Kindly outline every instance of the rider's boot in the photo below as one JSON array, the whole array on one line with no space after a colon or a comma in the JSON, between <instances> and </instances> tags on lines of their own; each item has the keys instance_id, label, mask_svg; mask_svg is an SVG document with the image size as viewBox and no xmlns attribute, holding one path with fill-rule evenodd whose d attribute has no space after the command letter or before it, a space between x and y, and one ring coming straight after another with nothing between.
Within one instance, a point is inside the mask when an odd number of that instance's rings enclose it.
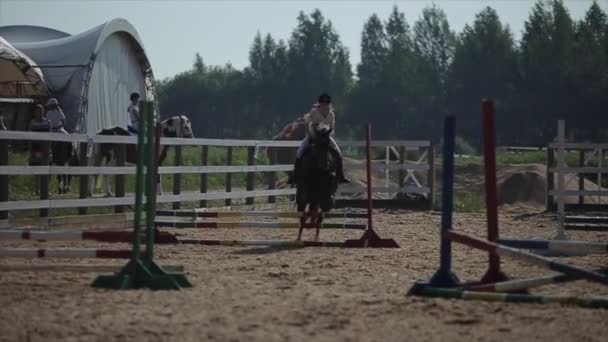
<instances>
[{"instance_id":1,"label":"rider's boot","mask_svg":"<svg viewBox=\"0 0 608 342\"><path fill-rule=\"evenodd\" d=\"M337 179L339 183L349 183L352 181L346 177L345 178L343 167L343 160L342 156L338 155L336 160L337 162L337 168L336 173Z\"/></svg>"}]
</instances>

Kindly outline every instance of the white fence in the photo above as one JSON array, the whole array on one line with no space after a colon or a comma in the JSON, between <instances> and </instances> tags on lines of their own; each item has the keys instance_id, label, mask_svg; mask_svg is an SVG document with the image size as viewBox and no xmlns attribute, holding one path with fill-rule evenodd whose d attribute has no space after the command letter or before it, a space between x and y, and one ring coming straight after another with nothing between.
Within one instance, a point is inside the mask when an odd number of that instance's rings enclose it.
<instances>
[{"instance_id":1,"label":"white fence","mask_svg":"<svg viewBox=\"0 0 608 342\"><path fill-rule=\"evenodd\" d=\"M48 216L48 209L69 208L79 208L79 214L85 214L89 207L115 206L115 212L123 212L125 206L134 205L134 197L125 193L125 175L135 175L135 166L125 166L124 159L118 161L117 166L89 166L95 144L108 143L124 145L137 143L136 137L118 136L90 136L78 134L67 135L54 133L47 133L12 131L0 131L0 219L8 219L8 211L15 211L41 209L40 216ZM230 204L231 200L245 198L248 204L253 204L255 198L265 197L273 204L276 200L276 196L292 196L296 193L294 188L276 189L276 173L292 170L292 164L264 165L257 165L256 158L261 148L275 147L296 149L300 141L232 140L213 139L161 138L160 145L169 145L175 148L174 166L163 166L159 168L159 175L174 175L173 194L159 195L156 200L160 203L173 203L175 208L179 208L180 202L193 202L200 201L199 205L207 207L207 201L216 200L225 200L226 204ZM392 193L402 196L414 194L420 195L426 202L425 206L432 206L434 195L434 146L428 141L381 140L372 142L372 147L389 149L399 156L399 161L391 163L388 157L383 168L387 180L383 187L374 187L373 192ZM9 145L10 141L66 142L79 143L80 147L81 166L43 166L9 165ZM9 189L9 180L11 176L36 176L43 180L39 200L10 200ZM54 175L71 175L79 177L81 190L79 199L49 198L48 187L48 177ZM89 175L110 175L115 177L116 197L106 198L88 197ZM200 146L202 165L190 166L182 166L181 146ZM227 165L206 165L210 146L225 147L228 153ZM207 174L226 174L226 192L208 192ZM198 174L200 178L200 191L182 193L181 174ZM232 147L247 147L247 165L232 165ZM232 177L233 173L247 173L246 191L232 191ZM255 189L255 173L269 173L267 189ZM361 148L365 146L365 141L339 141L339 145L349 148ZM397 171L399 175L399 186L389 186L390 171ZM425 174L426 182L419 179L421 174ZM408 154L415 154L412 160L407 159Z\"/></svg>"},{"instance_id":2,"label":"white fence","mask_svg":"<svg viewBox=\"0 0 608 342\"><path fill-rule=\"evenodd\" d=\"M560 234L563 234L563 224L566 211L608 211L608 190L601 186L608 175L608 163L606 159L608 152L608 144L594 143L578 143L566 142L565 121L559 119L557 141L548 146L547 175L547 210L556 210L561 220ZM566 158L567 152L578 152L578 166L569 166ZM586 177L593 177L596 184L595 189L590 188L584 184ZM572 190L568 182L574 179L578 181L577 190ZM568 203L568 197L574 197L578 199L575 203ZM557 160L554 156L557 151Z\"/></svg>"}]
</instances>

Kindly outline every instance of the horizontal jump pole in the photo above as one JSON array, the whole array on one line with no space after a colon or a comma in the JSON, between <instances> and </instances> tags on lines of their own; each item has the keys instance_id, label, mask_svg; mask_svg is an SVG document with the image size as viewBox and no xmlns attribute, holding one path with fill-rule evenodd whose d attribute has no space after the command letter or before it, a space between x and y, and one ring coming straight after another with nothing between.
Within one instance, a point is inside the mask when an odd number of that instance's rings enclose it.
<instances>
[{"instance_id":1,"label":"horizontal jump pole","mask_svg":"<svg viewBox=\"0 0 608 342\"><path fill-rule=\"evenodd\" d=\"M264 247L262 246L273 247L348 247L345 242L336 241L332 242L312 241L281 240L210 240L188 239L180 239L179 244L190 244L214 246L243 246L245 247L250 246L252 247L257 246Z\"/></svg>"},{"instance_id":2,"label":"horizontal jump pole","mask_svg":"<svg viewBox=\"0 0 608 342\"><path fill-rule=\"evenodd\" d=\"M574 215L569 215L565 216L565 221L569 223L571 222L574 223L608 223L608 216L594 216Z\"/></svg>"},{"instance_id":3,"label":"horizontal jump pole","mask_svg":"<svg viewBox=\"0 0 608 342\"><path fill-rule=\"evenodd\" d=\"M113 206L120 205L134 205L135 201L135 196L127 197L103 198L67 199L47 200L17 201L0 202L0 211L43 209L47 208L50 209L87 207ZM249 191L217 192L202 193L198 192L183 193L178 195L165 195L157 196L157 203L190 202L205 200L238 199L248 197L286 196L295 194L297 189L286 189L262 190Z\"/></svg>"},{"instance_id":4,"label":"horizontal jump pole","mask_svg":"<svg viewBox=\"0 0 608 342\"><path fill-rule=\"evenodd\" d=\"M156 213L157 217L160 216L187 217L214 218L228 218L251 217L283 218L301 218L301 213L294 211L218 211L214 212L210 211L186 211L164 210L157 210ZM367 218L367 213L357 213L347 212L343 213L335 212L325 213L324 218Z\"/></svg>"},{"instance_id":5,"label":"horizontal jump pole","mask_svg":"<svg viewBox=\"0 0 608 342\"><path fill-rule=\"evenodd\" d=\"M157 220L155 224L161 227L186 228L199 228L222 229L245 228L275 228L292 229L301 227L299 222L284 222L286 223L278 222L165 222ZM330 223L323 223L321 226L322 229L348 229L363 230L367 228L367 224L352 224ZM306 228L314 228L313 225L308 224L303 227Z\"/></svg>"},{"instance_id":6,"label":"horizontal jump pole","mask_svg":"<svg viewBox=\"0 0 608 342\"><path fill-rule=\"evenodd\" d=\"M595 272L558 262L552 260L535 254L523 251L510 247L497 244L452 231L442 233L444 237L449 240L466 245L472 248L483 250L494 255L503 256L524 261L552 270L569 275L574 276L608 285L608 276Z\"/></svg>"},{"instance_id":7,"label":"horizontal jump pole","mask_svg":"<svg viewBox=\"0 0 608 342\"><path fill-rule=\"evenodd\" d=\"M24 240L47 241L68 241L91 240L102 242L121 242L130 243L132 240L132 232L126 231L54 231L0 231L0 240Z\"/></svg>"},{"instance_id":8,"label":"horizontal jump pole","mask_svg":"<svg viewBox=\"0 0 608 342\"><path fill-rule=\"evenodd\" d=\"M466 286L466 289L476 291L508 292L523 290L546 285L562 283L572 281L580 280L582 278L573 276L561 274L555 274L557 275L552 275L522 279L511 280L507 281L488 284L481 284ZM608 268L599 268L592 271L599 273L608 273Z\"/></svg>"},{"instance_id":9,"label":"horizontal jump pole","mask_svg":"<svg viewBox=\"0 0 608 342\"><path fill-rule=\"evenodd\" d=\"M608 231L608 223L575 223L565 222L563 227L567 230L588 231Z\"/></svg>"},{"instance_id":10,"label":"horizontal jump pole","mask_svg":"<svg viewBox=\"0 0 608 342\"><path fill-rule=\"evenodd\" d=\"M132 250L111 250L82 248L60 248L48 249L26 248L0 248L0 257L21 258L93 258L116 259L129 259L132 255Z\"/></svg>"},{"instance_id":11,"label":"horizontal jump pole","mask_svg":"<svg viewBox=\"0 0 608 342\"><path fill-rule=\"evenodd\" d=\"M525 303L539 303L537 304L553 303L575 305L591 308L608 308L608 299L597 297L588 297L556 296L500 293L468 291L459 289L440 288L432 287L424 287L417 292L418 295L430 297L438 297L452 299L477 300L500 302Z\"/></svg>"},{"instance_id":12,"label":"horizontal jump pole","mask_svg":"<svg viewBox=\"0 0 608 342\"><path fill-rule=\"evenodd\" d=\"M0 231L0 241L27 240L31 240L43 242L50 241L83 241L87 240L100 242L117 243L131 243L133 240L133 231L20 231ZM172 233L156 231L155 240L159 243L166 243L175 241L175 237Z\"/></svg>"},{"instance_id":13,"label":"horizontal jump pole","mask_svg":"<svg viewBox=\"0 0 608 342\"><path fill-rule=\"evenodd\" d=\"M583 241L561 240L549 240L537 239L529 240L507 239L500 239L497 243L515 248L526 249L544 250L558 252L568 254L578 254L582 253L587 254L604 254L608 253L608 243L591 242Z\"/></svg>"},{"instance_id":14,"label":"horizontal jump pole","mask_svg":"<svg viewBox=\"0 0 608 342\"><path fill-rule=\"evenodd\" d=\"M103 273L116 273L121 271L124 267L124 265L84 265L62 264L56 264L42 265L38 264L34 265L30 264L26 264L22 265L0 265L0 272L61 272L84 273L88 272ZM180 265L162 265L163 270L170 272L177 272L181 273L184 272L184 267Z\"/></svg>"}]
</instances>

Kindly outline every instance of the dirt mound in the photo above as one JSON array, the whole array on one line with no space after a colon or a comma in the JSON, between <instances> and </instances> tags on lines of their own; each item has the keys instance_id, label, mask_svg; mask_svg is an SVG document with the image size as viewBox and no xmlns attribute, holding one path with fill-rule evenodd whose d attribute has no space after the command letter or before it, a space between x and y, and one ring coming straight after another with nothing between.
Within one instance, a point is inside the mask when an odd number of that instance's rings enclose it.
<instances>
[{"instance_id":1,"label":"dirt mound","mask_svg":"<svg viewBox=\"0 0 608 342\"><path fill-rule=\"evenodd\" d=\"M502 165L498 167L497 174L497 191L499 204L510 204L523 203L535 206L545 206L546 174L546 166L539 164L530 164L528 165Z\"/></svg>"},{"instance_id":2,"label":"dirt mound","mask_svg":"<svg viewBox=\"0 0 608 342\"><path fill-rule=\"evenodd\" d=\"M547 185L547 173L546 166L542 164L519 164L515 165L497 165L497 192L499 205L511 205L516 204L529 206L539 208L545 206L545 202ZM455 186L458 191L462 191L470 194L474 193L480 196L485 196L485 183L484 170L482 165L471 164L460 168L455 178ZM565 182L565 188L568 190L578 190L579 184L578 176L572 175L566 175ZM584 188L587 190L597 190L598 186L594 182L584 179ZM585 201L588 203L599 203L601 199L586 196ZM578 203L578 197L574 196L570 196L566 198L566 203ZM602 199L601 203L608 203L608 199ZM557 187L557 179L555 179L555 184Z\"/></svg>"}]
</instances>

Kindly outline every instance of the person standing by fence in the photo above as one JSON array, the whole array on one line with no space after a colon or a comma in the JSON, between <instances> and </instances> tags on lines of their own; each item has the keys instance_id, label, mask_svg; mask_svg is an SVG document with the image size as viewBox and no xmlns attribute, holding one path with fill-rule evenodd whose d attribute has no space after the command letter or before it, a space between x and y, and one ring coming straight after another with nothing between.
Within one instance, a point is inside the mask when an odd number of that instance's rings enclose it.
<instances>
[{"instance_id":1,"label":"person standing by fence","mask_svg":"<svg viewBox=\"0 0 608 342\"><path fill-rule=\"evenodd\" d=\"M64 127L66 119L66 117L64 113L60 107L57 98L52 98L47 101L46 107L46 117L50 123L51 130L52 132L68 134Z\"/></svg>"},{"instance_id":2,"label":"person standing by fence","mask_svg":"<svg viewBox=\"0 0 608 342\"><path fill-rule=\"evenodd\" d=\"M39 166L48 164L48 142L32 141L30 144L29 166ZM29 131L36 132L51 132L51 125L49 121L45 116L45 112L44 107L40 104L38 104L34 107L33 116L29 124ZM35 192L39 194L40 188L40 176L35 176Z\"/></svg>"},{"instance_id":3,"label":"person standing by fence","mask_svg":"<svg viewBox=\"0 0 608 342\"><path fill-rule=\"evenodd\" d=\"M130 117L130 123L131 123L128 127L128 131L133 134L139 134L140 128L140 118L139 103L140 95L134 91L130 96L131 103L128 108L128 112Z\"/></svg>"}]
</instances>

